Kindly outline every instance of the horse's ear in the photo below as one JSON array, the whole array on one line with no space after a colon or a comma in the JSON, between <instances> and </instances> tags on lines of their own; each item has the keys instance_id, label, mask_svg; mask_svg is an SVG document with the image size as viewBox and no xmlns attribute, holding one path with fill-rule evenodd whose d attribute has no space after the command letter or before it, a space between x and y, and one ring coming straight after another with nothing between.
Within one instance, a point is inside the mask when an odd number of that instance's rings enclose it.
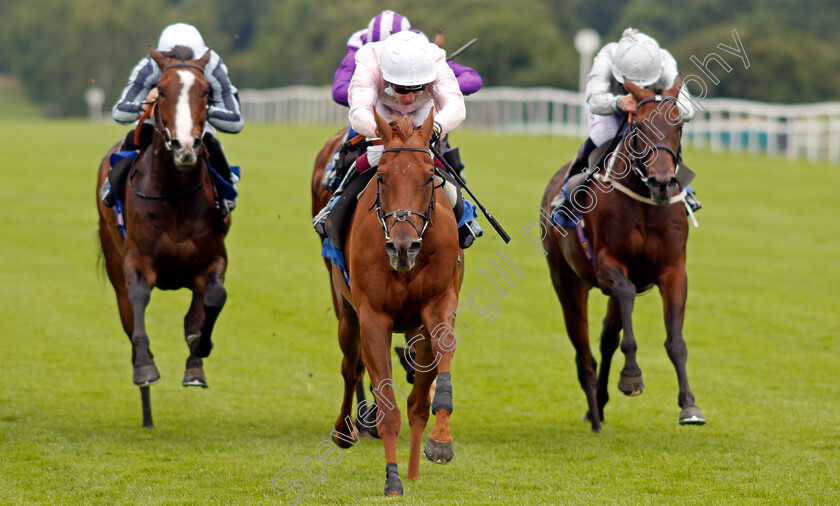
<instances>
[{"instance_id":1,"label":"horse's ear","mask_svg":"<svg viewBox=\"0 0 840 506\"><path fill-rule=\"evenodd\" d=\"M643 88L640 87L632 83L629 79L625 79L623 85L625 89L629 93L636 97L637 97L643 94Z\"/></svg>"},{"instance_id":2,"label":"horse's ear","mask_svg":"<svg viewBox=\"0 0 840 506\"><path fill-rule=\"evenodd\" d=\"M433 41L439 48L443 49L445 45L445 39L442 30L438 30L438 31L435 36Z\"/></svg>"},{"instance_id":3,"label":"horse's ear","mask_svg":"<svg viewBox=\"0 0 840 506\"><path fill-rule=\"evenodd\" d=\"M207 49L207 50L204 54L200 59L196 60L196 64L203 68L205 68L210 59L211 55L211 53L210 49Z\"/></svg>"},{"instance_id":4,"label":"horse's ear","mask_svg":"<svg viewBox=\"0 0 840 506\"><path fill-rule=\"evenodd\" d=\"M677 97L679 94L683 85L683 79L681 74L678 74L676 78L672 87L664 93L668 96Z\"/></svg>"},{"instance_id":5,"label":"horse's ear","mask_svg":"<svg viewBox=\"0 0 840 506\"><path fill-rule=\"evenodd\" d=\"M379 137L385 142L389 142L393 136L393 130L391 126L386 119L382 118L374 107L374 117L377 127L376 131Z\"/></svg>"},{"instance_id":6,"label":"horse's ear","mask_svg":"<svg viewBox=\"0 0 840 506\"><path fill-rule=\"evenodd\" d=\"M157 64L162 71L167 65L167 58L161 53L156 50L150 45L149 48L150 55Z\"/></svg>"},{"instance_id":7,"label":"horse's ear","mask_svg":"<svg viewBox=\"0 0 840 506\"><path fill-rule=\"evenodd\" d=\"M432 108L427 117L424 121L419 130L422 137L427 145L431 140L431 136L434 125L434 112Z\"/></svg>"}]
</instances>

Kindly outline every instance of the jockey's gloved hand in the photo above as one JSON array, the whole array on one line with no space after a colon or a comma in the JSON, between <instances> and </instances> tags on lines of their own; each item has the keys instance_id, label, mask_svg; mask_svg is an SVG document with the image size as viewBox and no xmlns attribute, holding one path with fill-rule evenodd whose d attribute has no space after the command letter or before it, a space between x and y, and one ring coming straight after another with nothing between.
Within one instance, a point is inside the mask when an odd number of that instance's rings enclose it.
<instances>
[{"instance_id":1,"label":"jockey's gloved hand","mask_svg":"<svg viewBox=\"0 0 840 506\"><path fill-rule=\"evenodd\" d=\"M435 121L433 126L432 137L431 139L432 143L437 143L441 135L442 129L441 125L436 121Z\"/></svg>"}]
</instances>

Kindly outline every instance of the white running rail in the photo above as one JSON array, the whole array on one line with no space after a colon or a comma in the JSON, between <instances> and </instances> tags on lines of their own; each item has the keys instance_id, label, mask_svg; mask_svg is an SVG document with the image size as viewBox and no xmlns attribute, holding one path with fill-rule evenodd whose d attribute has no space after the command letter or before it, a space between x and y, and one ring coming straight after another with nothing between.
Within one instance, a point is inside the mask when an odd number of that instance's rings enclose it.
<instances>
[{"instance_id":1,"label":"white running rail","mask_svg":"<svg viewBox=\"0 0 840 506\"><path fill-rule=\"evenodd\" d=\"M840 164L840 103L790 104L774 104L744 100L711 98L697 101L698 111L693 121L685 126L685 142L699 148L708 148L715 152L738 152L786 157L791 160L804 159L811 161L825 160ZM584 137L586 130L582 110L582 98L578 92L549 88L490 87L466 97L467 115L464 127L509 133ZM243 113L247 121L273 123L316 124L343 124L347 122L348 109L332 102L330 87L292 86L265 90L240 90L240 96Z\"/></svg>"}]
</instances>

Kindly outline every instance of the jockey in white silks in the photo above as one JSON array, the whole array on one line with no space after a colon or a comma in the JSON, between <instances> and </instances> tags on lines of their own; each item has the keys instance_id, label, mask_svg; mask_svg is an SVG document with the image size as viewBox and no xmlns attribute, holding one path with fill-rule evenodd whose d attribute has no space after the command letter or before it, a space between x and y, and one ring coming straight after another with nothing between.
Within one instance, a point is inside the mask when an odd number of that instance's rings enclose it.
<instances>
[{"instance_id":1,"label":"jockey in white silks","mask_svg":"<svg viewBox=\"0 0 840 506\"><path fill-rule=\"evenodd\" d=\"M409 31L403 31L391 35L384 41L365 44L356 53L356 67L348 92L350 110L349 117L352 129L368 138L376 137L376 124L374 118L374 108L382 118L409 116L416 125L420 127L432 109L435 117L434 131L437 136L442 136L458 127L465 119L466 111L463 96L453 71L447 63L445 51L433 44L422 34ZM361 173L377 166L382 152L382 145L371 147L357 159L350 172ZM475 238L482 233L473 217L461 225L459 232L463 248L469 246ZM341 197L341 193L336 191L336 197L312 220L318 234L325 235L323 225L336 199ZM450 183L446 183L445 190L453 208L457 200L457 189ZM440 167L442 163L434 161Z\"/></svg>"},{"instance_id":2,"label":"jockey in white silks","mask_svg":"<svg viewBox=\"0 0 840 506\"><path fill-rule=\"evenodd\" d=\"M585 93L585 111L589 135L566 173L566 179L582 172L587 166L589 157L595 148L613 139L617 134L623 116L636 111L636 102L633 96L625 90L623 84L625 79L640 87L671 89L679 73L675 59L652 38L632 28L626 28L618 42L608 43L598 52L586 80ZM683 86L678 97L677 106L684 122L690 121L696 113L687 89ZM552 202L553 210L568 205L562 190ZM701 207L692 190L688 193L687 200L694 211Z\"/></svg>"}]
</instances>

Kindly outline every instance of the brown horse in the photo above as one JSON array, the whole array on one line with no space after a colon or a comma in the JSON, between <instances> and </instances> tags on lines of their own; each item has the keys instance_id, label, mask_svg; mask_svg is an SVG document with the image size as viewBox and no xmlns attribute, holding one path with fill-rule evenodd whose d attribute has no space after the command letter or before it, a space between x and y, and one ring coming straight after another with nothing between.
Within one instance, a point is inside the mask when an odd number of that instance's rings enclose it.
<instances>
[{"instance_id":1,"label":"brown horse","mask_svg":"<svg viewBox=\"0 0 840 506\"><path fill-rule=\"evenodd\" d=\"M420 446L431 405L437 419L423 452L432 462L447 463L455 457L448 422L453 409L450 368L456 342L453 328L463 270L455 217L440 186L436 184L435 170L429 147L434 119L431 113L418 130L407 117L397 119L393 127L376 114L377 130L385 145L377 172L360 197L344 241L344 254L349 273L349 286L336 266L332 267L333 296L339 315L339 343L343 352L342 371L345 387L341 410L332 433L335 443L345 449L356 442L356 430L350 419L354 391L364 369L368 370L379 410L375 426L384 444L386 461L385 495L401 495L403 491L397 466L396 444L401 422L395 391L403 392L393 381L391 365L391 337L394 332L414 334L417 370L413 387L407 401L411 439L408 479L418 479ZM433 402L429 402L429 389L437 375L437 387Z\"/></svg>"},{"instance_id":2,"label":"brown horse","mask_svg":"<svg viewBox=\"0 0 840 506\"><path fill-rule=\"evenodd\" d=\"M629 131L608 163L606 173L597 173L594 183L570 198L584 214L583 221L592 249L590 263L574 228L556 227L549 223L550 203L559 192L568 164L555 174L545 191L542 203L542 224L548 232L543 241L554 287L562 306L567 331L576 351L578 378L588 400L588 416L593 431L599 432L608 395L607 385L612 357L619 344L619 333L623 330L620 346L626 361L617 387L627 395L640 395L645 388L636 358L636 344L631 317L635 295L657 285L663 298L666 333L665 347L677 373L679 388L680 424L701 424L705 421L690 389L686 369L687 349L682 335L687 287L685 263L688 226L682 202L675 173L679 162L682 122L676 103L683 80L679 77L673 88L666 90L642 89L628 82L624 85L638 103L634 121L630 120ZM601 370L596 379L596 362L590 350L587 319L587 293L595 286L610 296L601 338Z\"/></svg>"},{"instance_id":3,"label":"brown horse","mask_svg":"<svg viewBox=\"0 0 840 506\"><path fill-rule=\"evenodd\" d=\"M132 343L133 382L142 390L144 427L152 427L148 387L160 379L149 345L145 322L145 312L153 288L168 290L188 288L193 292L192 302L184 321L184 330L189 351L183 385L207 387L202 359L208 356L212 348L211 333L226 299L226 292L223 284L227 263L224 238L230 224L229 215L222 224L215 210L213 184L201 139L205 121L209 88L204 76L204 68L210 57L209 51L201 59L185 61L167 57L152 49L149 53L162 71L158 84L159 96L153 114L155 129L152 144L138 155L128 177L124 203L125 239L119 232L115 213L97 198L100 240L108 276L115 290L123 328ZM97 190L108 175L110 155L119 148L116 144L101 162L98 173Z\"/></svg>"}]
</instances>

